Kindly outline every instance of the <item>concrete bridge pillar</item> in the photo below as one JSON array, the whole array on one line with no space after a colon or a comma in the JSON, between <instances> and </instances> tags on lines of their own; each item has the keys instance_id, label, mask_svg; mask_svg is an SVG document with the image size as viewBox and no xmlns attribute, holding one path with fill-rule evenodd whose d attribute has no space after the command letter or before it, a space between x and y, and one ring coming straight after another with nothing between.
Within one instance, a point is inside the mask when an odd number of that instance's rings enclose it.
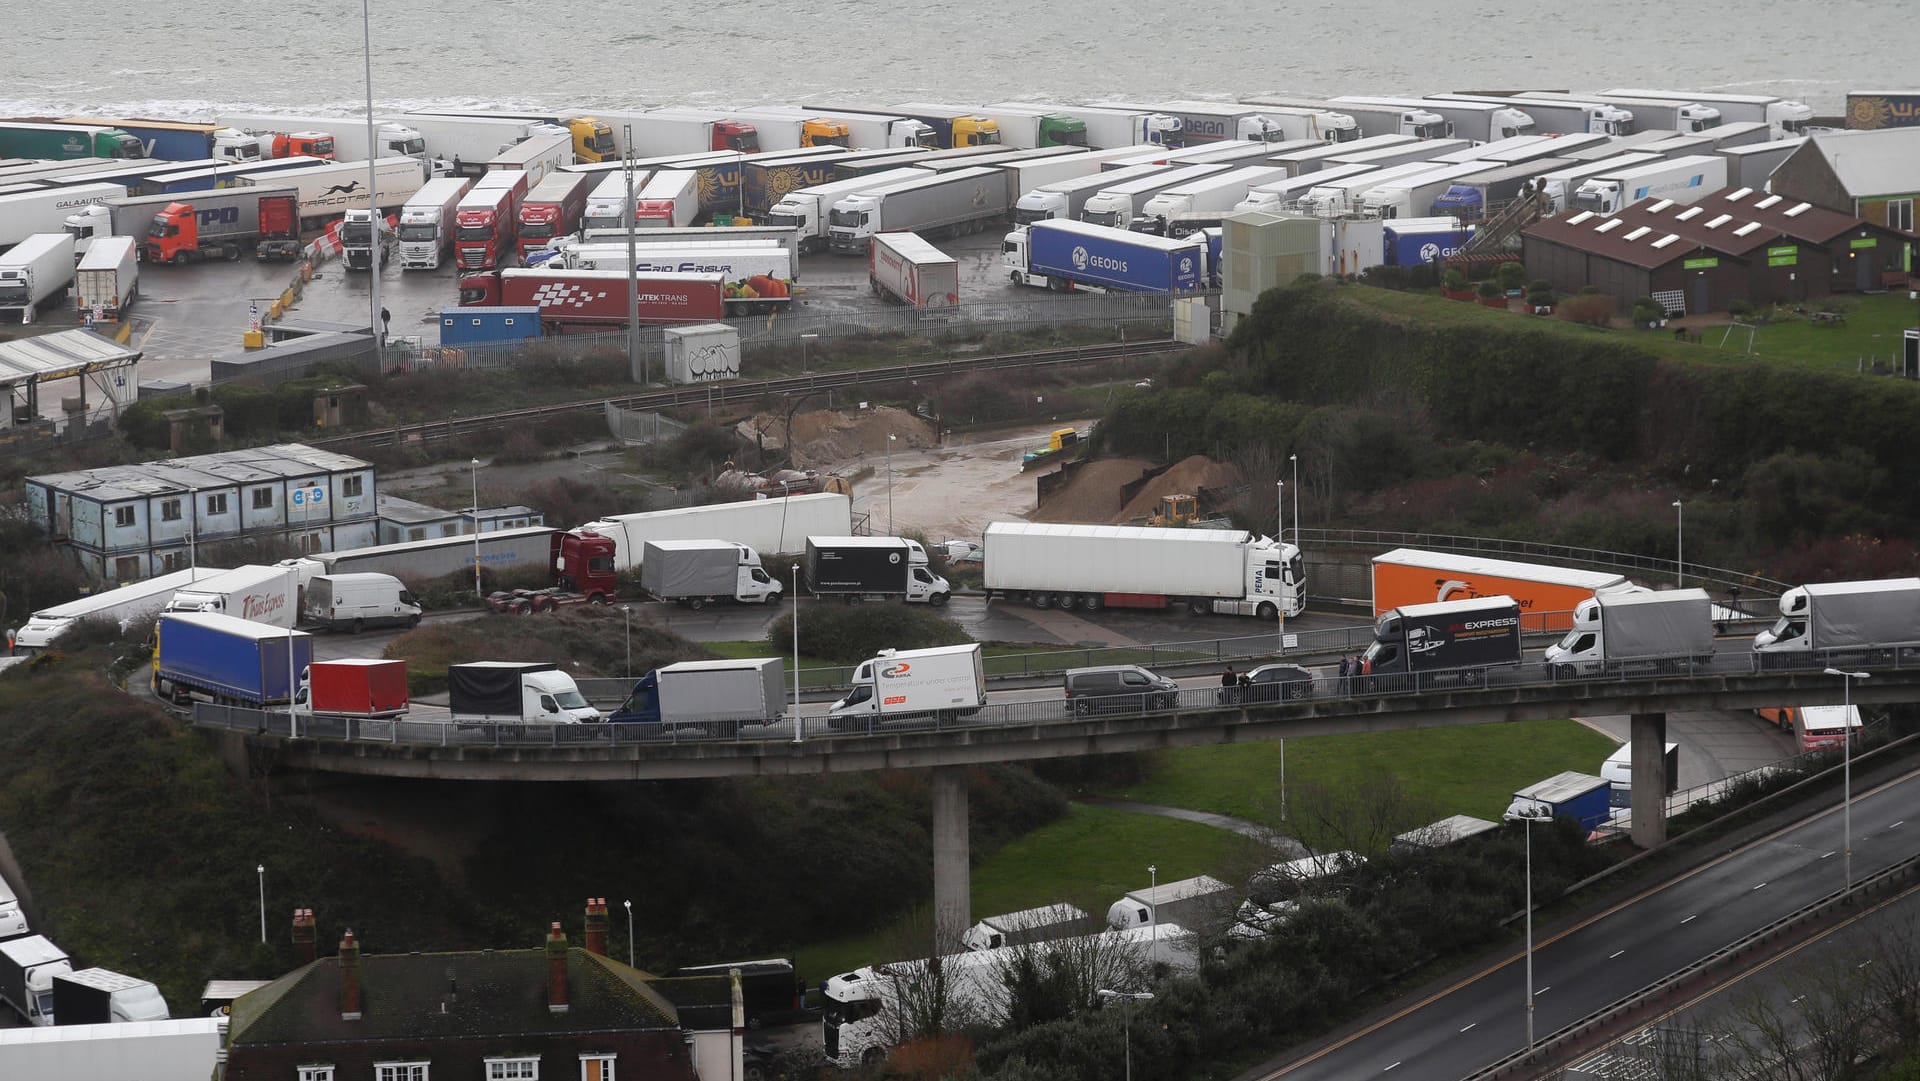
<instances>
[{"instance_id":1,"label":"concrete bridge pillar","mask_svg":"<svg viewBox=\"0 0 1920 1081\"><path fill-rule=\"evenodd\" d=\"M963 934L970 925L970 848L966 768L961 766L940 766L932 769L931 789L934 878L934 909L936 942L941 954L957 951Z\"/></svg>"},{"instance_id":2,"label":"concrete bridge pillar","mask_svg":"<svg viewBox=\"0 0 1920 1081\"><path fill-rule=\"evenodd\" d=\"M1670 779L1666 775L1666 713L1631 714L1630 721L1631 759L1631 838L1636 846L1645 849L1662 844L1667 837L1666 802Z\"/></svg>"}]
</instances>

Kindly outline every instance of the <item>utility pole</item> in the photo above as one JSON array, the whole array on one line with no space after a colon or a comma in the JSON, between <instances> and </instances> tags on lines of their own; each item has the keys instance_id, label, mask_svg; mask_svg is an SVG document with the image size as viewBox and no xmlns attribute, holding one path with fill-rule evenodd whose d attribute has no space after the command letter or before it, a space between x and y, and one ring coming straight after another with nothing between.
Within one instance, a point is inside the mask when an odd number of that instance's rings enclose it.
<instances>
[{"instance_id":1,"label":"utility pole","mask_svg":"<svg viewBox=\"0 0 1920 1081\"><path fill-rule=\"evenodd\" d=\"M627 242L628 300L627 330L630 378L643 385L647 382L644 361L641 355L637 284L637 261L635 163L632 127L630 123L622 126L625 151L623 157L623 173L625 185L624 216Z\"/></svg>"}]
</instances>

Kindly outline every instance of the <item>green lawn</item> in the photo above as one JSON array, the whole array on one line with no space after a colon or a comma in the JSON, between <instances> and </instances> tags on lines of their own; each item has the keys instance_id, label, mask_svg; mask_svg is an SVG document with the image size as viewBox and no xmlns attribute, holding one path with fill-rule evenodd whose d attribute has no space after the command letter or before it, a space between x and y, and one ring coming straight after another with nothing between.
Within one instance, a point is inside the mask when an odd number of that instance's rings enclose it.
<instances>
[{"instance_id":1,"label":"green lawn","mask_svg":"<svg viewBox=\"0 0 1920 1081\"><path fill-rule=\"evenodd\" d=\"M1337 790L1349 790L1366 775L1383 771L1398 777L1411 798L1435 806L1438 815L1461 813L1496 819L1505 809L1514 790L1567 769L1593 773L1618 744L1571 719L1290 739L1284 744L1288 785L1309 781ZM1276 741L1184 749L1160 753L1148 781L1103 795L1260 820L1270 817L1277 802L1282 748Z\"/></svg>"},{"instance_id":2,"label":"green lawn","mask_svg":"<svg viewBox=\"0 0 1920 1081\"><path fill-rule=\"evenodd\" d=\"M972 868L971 909L975 918L1068 900L1079 904L1093 915L1103 916L1106 906L1129 891L1149 884L1148 864L1157 865L1159 881L1172 881L1215 871L1236 839L1228 832L1183 821L1074 804L1067 816L1014 842ZM872 963L898 959L887 952L896 950L914 921L907 918L866 935L808 945L798 950L795 959L802 974L814 985L828 976Z\"/></svg>"}]
</instances>

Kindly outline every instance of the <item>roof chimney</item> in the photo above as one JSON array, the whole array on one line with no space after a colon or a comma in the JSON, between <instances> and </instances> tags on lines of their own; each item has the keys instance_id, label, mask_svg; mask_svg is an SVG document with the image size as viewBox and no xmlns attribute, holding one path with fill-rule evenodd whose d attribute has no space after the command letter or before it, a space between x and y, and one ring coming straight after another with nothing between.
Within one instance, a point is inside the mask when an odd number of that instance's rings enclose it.
<instances>
[{"instance_id":1,"label":"roof chimney","mask_svg":"<svg viewBox=\"0 0 1920 1081\"><path fill-rule=\"evenodd\" d=\"M343 1021L353 1021L361 1019L361 991L360 946L350 929L345 933L339 948L340 995L341 1017Z\"/></svg>"},{"instance_id":2,"label":"roof chimney","mask_svg":"<svg viewBox=\"0 0 1920 1081\"><path fill-rule=\"evenodd\" d=\"M609 925L605 898L589 898L586 903L585 916L585 947L588 952L607 957L608 935Z\"/></svg>"},{"instance_id":3,"label":"roof chimney","mask_svg":"<svg viewBox=\"0 0 1920 1081\"><path fill-rule=\"evenodd\" d=\"M551 924L546 943L548 963L548 982L549 1012L556 1014L568 1012L568 997L567 964L568 949L567 940L558 921Z\"/></svg>"},{"instance_id":4,"label":"roof chimney","mask_svg":"<svg viewBox=\"0 0 1920 1081\"><path fill-rule=\"evenodd\" d=\"M317 931L313 911L305 908L297 908L293 910L291 935L297 964L305 965L314 961L316 957Z\"/></svg>"}]
</instances>

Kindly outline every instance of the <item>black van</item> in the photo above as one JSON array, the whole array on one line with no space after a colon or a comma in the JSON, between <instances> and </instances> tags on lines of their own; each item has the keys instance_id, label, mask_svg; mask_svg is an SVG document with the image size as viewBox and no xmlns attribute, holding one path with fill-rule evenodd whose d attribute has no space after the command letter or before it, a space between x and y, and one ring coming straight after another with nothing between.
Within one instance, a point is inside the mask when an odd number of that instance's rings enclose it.
<instances>
[{"instance_id":1,"label":"black van","mask_svg":"<svg viewBox=\"0 0 1920 1081\"><path fill-rule=\"evenodd\" d=\"M1069 669L1063 677L1068 709L1076 715L1084 716L1096 712L1141 712L1170 709L1177 705L1180 687L1172 680L1135 665L1118 665Z\"/></svg>"}]
</instances>

